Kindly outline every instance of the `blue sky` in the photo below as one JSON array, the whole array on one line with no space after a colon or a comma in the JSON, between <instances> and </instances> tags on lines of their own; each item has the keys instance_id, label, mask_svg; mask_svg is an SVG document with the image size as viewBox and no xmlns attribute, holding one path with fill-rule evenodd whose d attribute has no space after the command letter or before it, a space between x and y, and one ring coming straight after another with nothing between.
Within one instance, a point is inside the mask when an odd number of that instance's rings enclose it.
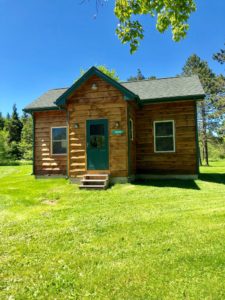
<instances>
[{"instance_id":1,"label":"blue sky","mask_svg":"<svg viewBox=\"0 0 225 300\"><path fill-rule=\"evenodd\" d=\"M52 88L70 86L79 75L81 68L85 69L97 64L104 64L116 70L122 80L126 80L131 75L135 75L139 67L145 76L154 75L158 77L174 76L180 72L188 56L194 53L198 54L202 59L207 60L211 68L217 73L224 73L224 67L212 60L212 54L222 48L225 41L225 1L197 0L197 12L193 14L190 20L190 28L187 38L178 43L171 41L171 31L161 34L155 30L155 20L149 17L142 18L145 30L145 38L142 42L137 53L130 55L128 46L122 45L115 34L115 29L118 22L113 13L114 1L108 1L104 7L100 8L96 19L95 17L95 0L85 1L82 5L80 0L0 0L0 111L4 114L11 112L13 103L17 104L19 111L27 104L47 90Z\"/></svg>"}]
</instances>

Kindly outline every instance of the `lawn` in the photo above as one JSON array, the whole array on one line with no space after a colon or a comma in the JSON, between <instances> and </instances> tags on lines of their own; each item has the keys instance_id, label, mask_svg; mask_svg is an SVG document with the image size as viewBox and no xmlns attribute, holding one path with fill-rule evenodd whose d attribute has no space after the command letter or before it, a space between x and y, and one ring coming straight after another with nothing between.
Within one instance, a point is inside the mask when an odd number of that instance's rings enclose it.
<instances>
[{"instance_id":1,"label":"lawn","mask_svg":"<svg viewBox=\"0 0 225 300\"><path fill-rule=\"evenodd\" d=\"M0 299L116 299L225 299L225 161L219 161L201 169L202 174L199 180L190 181L169 180L165 181L153 180L147 183L116 185L105 191L81 191L74 185L63 179L43 179L35 180L31 174L31 166L11 166L0 167L0 221L1 225L0 242Z\"/></svg>"}]
</instances>

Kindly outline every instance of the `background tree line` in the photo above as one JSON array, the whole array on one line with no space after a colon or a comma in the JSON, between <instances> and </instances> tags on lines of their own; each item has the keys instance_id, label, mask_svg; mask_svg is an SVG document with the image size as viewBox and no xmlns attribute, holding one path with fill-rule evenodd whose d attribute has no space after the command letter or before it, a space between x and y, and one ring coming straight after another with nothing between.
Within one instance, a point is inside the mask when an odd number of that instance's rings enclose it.
<instances>
[{"instance_id":1,"label":"background tree line","mask_svg":"<svg viewBox=\"0 0 225 300\"><path fill-rule=\"evenodd\" d=\"M13 106L11 116L9 112L5 118L0 111L0 164L8 164L22 159L27 160L32 160L32 118L25 113L20 117L17 110L15 103Z\"/></svg>"}]
</instances>

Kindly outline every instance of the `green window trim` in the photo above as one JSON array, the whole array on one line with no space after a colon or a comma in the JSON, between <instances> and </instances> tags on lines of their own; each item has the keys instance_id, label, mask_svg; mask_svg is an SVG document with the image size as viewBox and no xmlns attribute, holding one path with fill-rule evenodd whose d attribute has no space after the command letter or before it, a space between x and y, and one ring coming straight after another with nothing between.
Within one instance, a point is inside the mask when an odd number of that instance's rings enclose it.
<instances>
[{"instance_id":1,"label":"green window trim","mask_svg":"<svg viewBox=\"0 0 225 300\"><path fill-rule=\"evenodd\" d=\"M175 153L176 151L176 145L175 128L175 121L173 120L161 120L159 121L155 121L153 122L154 136L154 153ZM170 138L172 137L173 139L173 150L158 150L156 149L157 147L156 139L159 138ZM170 123L168 122L172 123L172 135L166 135L162 136L156 135L156 125L162 123Z\"/></svg>"},{"instance_id":2,"label":"green window trim","mask_svg":"<svg viewBox=\"0 0 225 300\"><path fill-rule=\"evenodd\" d=\"M68 139L67 126L53 126L55 127L51 127L51 155L54 156L63 156L67 155L68 141ZM65 128L66 130L66 139L57 139L59 140L53 139L53 131L54 129L58 129L61 128ZM55 142L66 142L66 147L64 148L66 148L65 152L61 153L54 153L53 150L53 143Z\"/></svg>"}]
</instances>

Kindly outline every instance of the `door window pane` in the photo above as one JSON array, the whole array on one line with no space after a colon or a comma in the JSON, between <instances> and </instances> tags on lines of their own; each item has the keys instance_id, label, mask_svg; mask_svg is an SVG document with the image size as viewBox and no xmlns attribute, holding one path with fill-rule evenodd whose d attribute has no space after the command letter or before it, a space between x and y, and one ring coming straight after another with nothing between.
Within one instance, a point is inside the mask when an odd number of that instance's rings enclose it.
<instances>
[{"instance_id":1,"label":"door window pane","mask_svg":"<svg viewBox=\"0 0 225 300\"><path fill-rule=\"evenodd\" d=\"M91 124L90 127L90 135L104 135L104 124Z\"/></svg>"},{"instance_id":2,"label":"door window pane","mask_svg":"<svg viewBox=\"0 0 225 300\"><path fill-rule=\"evenodd\" d=\"M90 147L93 148L99 149L104 148L105 144L105 133L104 124L91 124L90 127Z\"/></svg>"}]
</instances>

